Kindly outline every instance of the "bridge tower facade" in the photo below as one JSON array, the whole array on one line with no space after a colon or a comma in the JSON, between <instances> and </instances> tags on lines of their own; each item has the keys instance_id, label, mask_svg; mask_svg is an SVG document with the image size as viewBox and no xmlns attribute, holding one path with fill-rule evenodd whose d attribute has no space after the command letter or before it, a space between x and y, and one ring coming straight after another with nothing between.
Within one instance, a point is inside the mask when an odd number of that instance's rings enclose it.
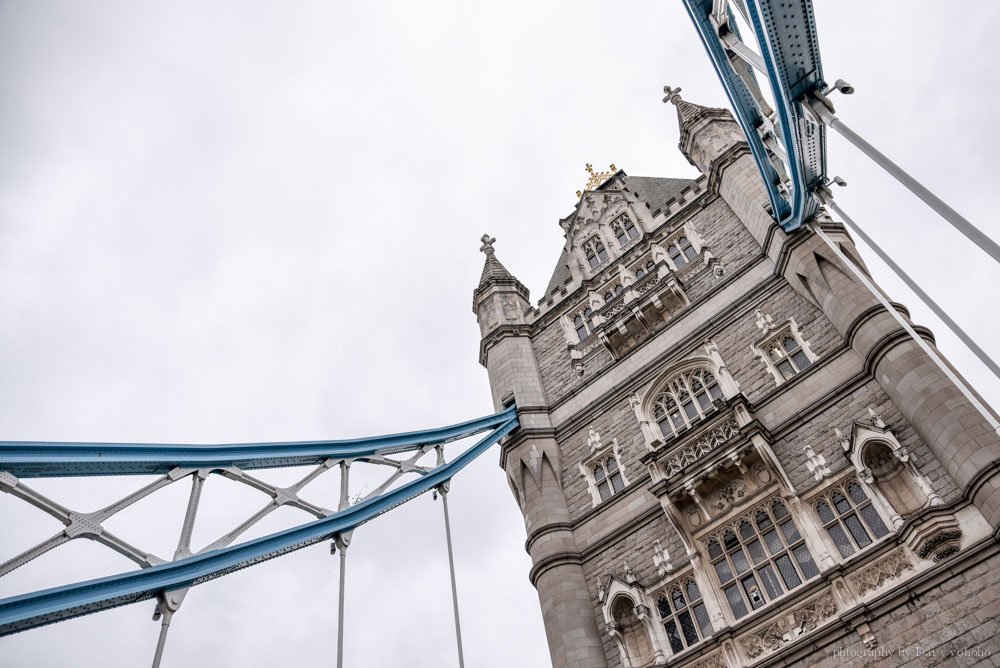
<instances>
[{"instance_id":1,"label":"bridge tower facade","mask_svg":"<svg viewBox=\"0 0 1000 668\"><path fill-rule=\"evenodd\" d=\"M553 666L581 668L675 665L705 668L768 665L897 665L921 656L966 657L965 666L1000 654L1000 437L815 234L805 229L787 235L773 223L750 151L729 112L688 103L674 92L682 152L701 173L695 180L631 176L618 169L594 174L574 209L559 222L567 238L550 281L537 304L497 258L490 237L483 237L486 262L473 304L482 333L480 361L487 369L497 410L516 402L522 427L503 442L501 464L525 519L532 582L538 590ZM844 227L821 213L817 222L852 262L867 270Z\"/></svg>"}]
</instances>

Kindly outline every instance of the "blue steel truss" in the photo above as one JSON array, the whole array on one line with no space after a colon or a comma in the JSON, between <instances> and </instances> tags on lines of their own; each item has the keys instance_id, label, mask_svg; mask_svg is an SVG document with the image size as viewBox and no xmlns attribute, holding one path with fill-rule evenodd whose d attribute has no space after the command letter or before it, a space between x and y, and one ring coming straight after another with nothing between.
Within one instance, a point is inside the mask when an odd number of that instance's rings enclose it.
<instances>
[{"instance_id":1,"label":"blue steel truss","mask_svg":"<svg viewBox=\"0 0 1000 668\"><path fill-rule=\"evenodd\" d=\"M444 485L460 470L519 426L514 405L501 413L440 429L347 441L324 441L206 446L137 444L0 442L0 475L23 477L156 474L176 469L240 467L253 468L321 464L330 459L348 461L432 447L491 429L490 433L449 462L422 473L419 478L303 525L239 544L131 572L7 598L0 600L0 636L152 598L162 593L190 587L261 562L346 533L418 495Z\"/></svg>"},{"instance_id":2,"label":"blue steel truss","mask_svg":"<svg viewBox=\"0 0 1000 668\"><path fill-rule=\"evenodd\" d=\"M802 106L814 92L820 92L825 87L811 0L745 0L735 0L753 28L760 52L760 61L774 97L774 115L762 99L751 65L738 55L734 42L743 47L732 10L726 0L684 0L685 5L727 94L737 120L745 134L753 157L764 180L774 218L786 232L795 230L814 215L817 206L811 194L826 182L826 146L825 127L809 120ZM764 138L772 126L784 149L782 156ZM788 188L774 164L781 162L787 167Z\"/></svg>"}]
</instances>

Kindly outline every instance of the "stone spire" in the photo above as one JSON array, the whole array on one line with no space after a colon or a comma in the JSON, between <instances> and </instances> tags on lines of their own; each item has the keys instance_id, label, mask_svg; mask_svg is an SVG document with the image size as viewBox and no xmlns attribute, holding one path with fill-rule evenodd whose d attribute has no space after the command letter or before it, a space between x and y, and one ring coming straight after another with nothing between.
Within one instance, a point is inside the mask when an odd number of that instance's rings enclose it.
<instances>
[{"instance_id":1,"label":"stone spire","mask_svg":"<svg viewBox=\"0 0 1000 668\"><path fill-rule=\"evenodd\" d=\"M493 245L496 239L485 233L481 238L482 244L480 249L486 256L485 262L479 286L482 287L492 279L501 279L516 280L504 266L496 257Z\"/></svg>"},{"instance_id":2,"label":"stone spire","mask_svg":"<svg viewBox=\"0 0 1000 668\"><path fill-rule=\"evenodd\" d=\"M523 323L524 312L530 308L529 299L529 290L515 277L509 272L496 256L493 246L496 239L485 233L481 239L482 245L480 249L486 256L479 284L474 291L473 311L479 316L484 332L502 323Z\"/></svg>"},{"instance_id":3,"label":"stone spire","mask_svg":"<svg viewBox=\"0 0 1000 668\"><path fill-rule=\"evenodd\" d=\"M706 174L710 172L712 162L734 144L743 140L743 134L729 110L702 106L686 101L680 96L681 88L665 86L663 102L673 104L676 108L680 134L678 147L693 165Z\"/></svg>"}]
</instances>

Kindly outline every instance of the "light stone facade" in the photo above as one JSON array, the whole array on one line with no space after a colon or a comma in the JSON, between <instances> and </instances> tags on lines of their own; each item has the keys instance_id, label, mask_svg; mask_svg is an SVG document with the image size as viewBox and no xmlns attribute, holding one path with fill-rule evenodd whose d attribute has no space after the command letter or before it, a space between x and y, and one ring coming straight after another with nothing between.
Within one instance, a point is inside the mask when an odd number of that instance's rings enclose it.
<instances>
[{"instance_id":1,"label":"light stone facade","mask_svg":"<svg viewBox=\"0 0 1000 668\"><path fill-rule=\"evenodd\" d=\"M497 410L516 402L521 427L502 444L501 464L525 520L532 582L538 591L553 665L568 668L667 665L713 667L784 665L1000 665L1000 438L941 371L818 237L805 229L787 235L772 222L755 165L730 113L676 99L682 151L702 173L696 180L634 177L619 171L581 197L576 209L560 222L567 239L551 282L535 307L528 302L529 291L498 261L490 237L483 237L486 262L473 304L482 332L480 359L488 371ZM821 213L820 226L862 270L866 269L845 229Z\"/></svg>"}]
</instances>

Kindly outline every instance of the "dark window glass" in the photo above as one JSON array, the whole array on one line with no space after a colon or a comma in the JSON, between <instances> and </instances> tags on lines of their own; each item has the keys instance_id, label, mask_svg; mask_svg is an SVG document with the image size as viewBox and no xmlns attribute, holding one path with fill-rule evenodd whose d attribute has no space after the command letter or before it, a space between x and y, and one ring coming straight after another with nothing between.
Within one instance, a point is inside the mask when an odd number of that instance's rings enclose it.
<instances>
[{"instance_id":1,"label":"dark window glass","mask_svg":"<svg viewBox=\"0 0 1000 668\"><path fill-rule=\"evenodd\" d=\"M855 552L854 548L850 541L847 537L839 523L835 523L828 527L828 531L833 539L841 555L846 558Z\"/></svg>"},{"instance_id":2,"label":"dark window glass","mask_svg":"<svg viewBox=\"0 0 1000 668\"><path fill-rule=\"evenodd\" d=\"M686 607L686 603L682 593L679 588L672 591L671 597L674 607L674 611L680 611Z\"/></svg>"},{"instance_id":3,"label":"dark window glass","mask_svg":"<svg viewBox=\"0 0 1000 668\"><path fill-rule=\"evenodd\" d=\"M861 514L867 525L872 531L876 539L880 538L888 534L888 530L881 518L870 503L860 509Z\"/></svg>"},{"instance_id":4,"label":"dark window glass","mask_svg":"<svg viewBox=\"0 0 1000 668\"><path fill-rule=\"evenodd\" d=\"M703 637L711 636L712 632L712 628L710 620L704 605L699 603L694 606L694 610L697 621Z\"/></svg>"},{"instance_id":5,"label":"dark window glass","mask_svg":"<svg viewBox=\"0 0 1000 668\"><path fill-rule=\"evenodd\" d=\"M740 594L735 585L731 585L723 590L735 618L740 618L747 614L747 609Z\"/></svg>"},{"instance_id":6,"label":"dark window glass","mask_svg":"<svg viewBox=\"0 0 1000 668\"><path fill-rule=\"evenodd\" d=\"M790 544L801 540L801 537L798 532L797 529L792 521L786 521L780 525L780 528L785 537Z\"/></svg>"},{"instance_id":7,"label":"dark window glass","mask_svg":"<svg viewBox=\"0 0 1000 668\"><path fill-rule=\"evenodd\" d=\"M783 554L776 559L775 562L788 589L792 589L798 586L801 582L799 577L793 566L791 561L787 555Z\"/></svg>"},{"instance_id":8,"label":"dark window glass","mask_svg":"<svg viewBox=\"0 0 1000 668\"><path fill-rule=\"evenodd\" d=\"M724 584L732 580L733 576L726 561L722 560L714 564L720 583Z\"/></svg>"},{"instance_id":9,"label":"dark window glass","mask_svg":"<svg viewBox=\"0 0 1000 668\"><path fill-rule=\"evenodd\" d=\"M727 529L723 535L723 542L727 550L731 550L739 546L739 541L733 531Z\"/></svg>"},{"instance_id":10,"label":"dark window glass","mask_svg":"<svg viewBox=\"0 0 1000 668\"><path fill-rule=\"evenodd\" d=\"M840 514L846 513L850 510L850 506L844 496L838 490L832 494L831 499L835 507Z\"/></svg>"},{"instance_id":11,"label":"dark window glass","mask_svg":"<svg viewBox=\"0 0 1000 668\"><path fill-rule=\"evenodd\" d=\"M755 539L747 544L747 548L752 559L755 564L759 564L767 559L767 557L762 546L758 540Z\"/></svg>"},{"instance_id":12,"label":"dark window glass","mask_svg":"<svg viewBox=\"0 0 1000 668\"><path fill-rule=\"evenodd\" d=\"M872 542L857 516L852 513L844 517L844 522L852 536L860 548L864 548Z\"/></svg>"},{"instance_id":13,"label":"dark window glass","mask_svg":"<svg viewBox=\"0 0 1000 668\"><path fill-rule=\"evenodd\" d=\"M745 520L740 523L739 529L741 537L746 540L754 538L755 534L749 522Z\"/></svg>"},{"instance_id":14,"label":"dark window glass","mask_svg":"<svg viewBox=\"0 0 1000 668\"><path fill-rule=\"evenodd\" d=\"M770 530L763 534L763 537L771 555L775 555L783 550L784 546L777 534L774 530Z\"/></svg>"},{"instance_id":15,"label":"dark window glass","mask_svg":"<svg viewBox=\"0 0 1000 668\"><path fill-rule=\"evenodd\" d=\"M816 506L816 510L821 519L824 524L835 520L835 516L825 501L819 501Z\"/></svg>"},{"instance_id":16,"label":"dark window glass","mask_svg":"<svg viewBox=\"0 0 1000 668\"><path fill-rule=\"evenodd\" d=\"M679 613L678 617L685 640L689 646L698 642L698 637L694 622L688 611L686 611Z\"/></svg>"},{"instance_id":17,"label":"dark window glass","mask_svg":"<svg viewBox=\"0 0 1000 668\"><path fill-rule=\"evenodd\" d=\"M740 575L750 569L750 565L742 549L738 549L730 555L732 559L736 572Z\"/></svg>"},{"instance_id":18,"label":"dark window glass","mask_svg":"<svg viewBox=\"0 0 1000 668\"><path fill-rule=\"evenodd\" d=\"M708 548L709 556L714 559L722 555L722 549L717 541L713 539L708 542Z\"/></svg>"},{"instance_id":19,"label":"dark window glass","mask_svg":"<svg viewBox=\"0 0 1000 668\"><path fill-rule=\"evenodd\" d=\"M793 361L800 371L808 368L811 364L811 362L803 350L800 349L793 353L791 355Z\"/></svg>"},{"instance_id":20,"label":"dark window glass","mask_svg":"<svg viewBox=\"0 0 1000 668\"><path fill-rule=\"evenodd\" d=\"M809 552L804 544L794 548L793 553L800 567L805 578L809 579L819 574L819 572L813 561Z\"/></svg>"},{"instance_id":21,"label":"dark window glass","mask_svg":"<svg viewBox=\"0 0 1000 668\"><path fill-rule=\"evenodd\" d=\"M677 653L683 651L684 646L673 618L665 623L664 627L665 627L672 652Z\"/></svg>"},{"instance_id":22,"label":"dark window glass","mask_svg":"<svg viewBox=\"0 0 1000 668\"><path fill-rule=\"evenodd\" d=\"M774 599L780 596L783 592L782 588L770 564L767 564L758 571L759 578L765 589L770 599Z\"/></svg>"},{"instance_id":23,"label":"dark window glass","mask_svg":"<svg viewBox=\"0 0 1000 668\"><path fill-rule=\"evenodd\" d=\"M662 596L657 599L657 608L661 618L666 618L671 615L671 611L666 598Z\"/></svg>"}]
</instances>

